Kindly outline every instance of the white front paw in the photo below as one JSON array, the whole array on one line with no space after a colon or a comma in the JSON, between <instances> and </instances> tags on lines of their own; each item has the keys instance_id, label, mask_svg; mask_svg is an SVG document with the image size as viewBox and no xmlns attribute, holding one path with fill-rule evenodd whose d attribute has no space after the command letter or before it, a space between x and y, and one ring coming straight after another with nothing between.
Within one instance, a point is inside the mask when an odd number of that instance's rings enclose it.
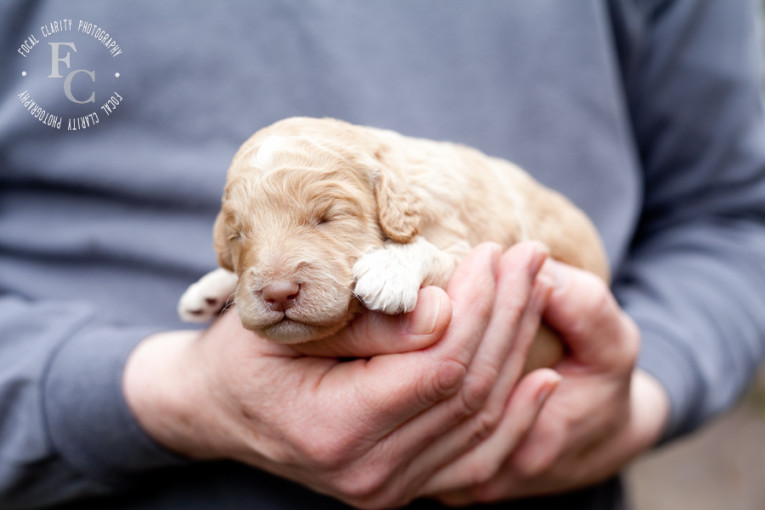
<instances>
[{"instance_id":1,"label":"white front paw","mask_svg":"<svg viewBox=\"0 0 765 510\"><path fill-rule=\"evenodd\" d=\"M235 289L237 280L237 275L222 269L218 269L206 275L189 287L181 297L178 304L178 313L181 319L186 322L206 322L211 320L226 306L231 295Z\"/></svg>"},{"instance_id":2,"label":"white front paw","mask_svg":"<svg viewBox=\"0 0 765 510\"><path fill-rule=\"evenodd\" d=\"M361 257L354 266L353 273L356 282L354 293L368 309L393 314L412 311L415 307L421 282L421 277L416 269L394 250L382 248L373 251Z\"/></svg>"},{"instance_id":3,"label":"white front paw","mask_svg":"<svg viewBox=\"0 0 765 510\"><path fill-rule=\"evenodd\" d=\"M207 297L198 284L192 284L186 291L179 300L178 309L179 317L185 322L206 322L212 320L225 304L225 302L220 302L214 297Z\"/></svg>"}]
</instances>

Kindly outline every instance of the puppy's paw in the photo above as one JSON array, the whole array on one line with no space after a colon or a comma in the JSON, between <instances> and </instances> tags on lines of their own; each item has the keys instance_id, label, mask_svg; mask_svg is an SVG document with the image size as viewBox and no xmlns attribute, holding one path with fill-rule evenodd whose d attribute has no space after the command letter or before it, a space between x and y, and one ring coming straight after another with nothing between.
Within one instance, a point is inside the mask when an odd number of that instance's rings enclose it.
<instances>
[{"instance_id":1,"label":"puppy's paw","mask_svg":"<svg viewBox=\"0 0 765 510\"><path fill-rule=\"evenodd\" d=\"M220 300L215 296L208 296L198 284L192 284L186 291L179 300L178 309L178 315L184 322L199 323L210 321L215 317L225 304L225 300Z\"/></svg>"},{"instance_id":2,"label":"puppy's paw","mask_svg":"<svg viewBox=\"0 0 765 510\"><path fill-rule=\"evenodd\" d=\"M216 317L225 306L236 287L237 278L236 274L220 269L216 269L203 277L198 281L190 286L181 297L178 304L178 314L183 321L200 323L209 321Z\"/></svg>"},{"instance_id":3,"label":"puppy's paw","mask_svg":"<svg viewBox=\"0 0 765 510\"><path fill-rule=\"evenodd\" d=\"M390 314L394 314L411 311L415 307L421 282L421 277L416 269L412 267L398 251L383 248L372 251L360 258L353 267L353 274L356 282L354 293L368 309Z\"/></svg>"}]
</instances>

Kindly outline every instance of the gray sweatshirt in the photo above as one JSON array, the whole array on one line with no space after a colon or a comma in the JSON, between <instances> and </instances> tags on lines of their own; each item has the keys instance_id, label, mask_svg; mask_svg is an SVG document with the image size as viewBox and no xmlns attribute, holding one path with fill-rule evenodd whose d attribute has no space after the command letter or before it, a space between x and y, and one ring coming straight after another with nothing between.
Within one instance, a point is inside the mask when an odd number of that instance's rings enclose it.
<instances>
[{"instance_id":1,"label":"gray sweatshirt","mask_svg":"<svg viewBox=\"0 0 765 510\"><path fill-rule=\"evenodd\" d=\"M672 409L665 439L688 432L735 401L765 353L765 119L763 115L761 38L756 0L554 0L346 2L265 0L258 2L82 2L3 2L0 11L0 379L0 509L33 508L60 502L75 508L334 508L342 505L267 474L232 463L194 464L167 451L147 437L130 413L121 390L122 369L131 350L151 332L179 328L175 302L187 285L216 265L210 235L228 164L239 144L258 128L291 115L329 116L422 137L462 142L518 163L544 183L565 193L592 217L604 239L615 278L612 291L643 332L640 366L658 379L670 396ZM619 482L612 481L571 494L514 504L511 508L621 508Z\"/></svg>"}]
</instances>

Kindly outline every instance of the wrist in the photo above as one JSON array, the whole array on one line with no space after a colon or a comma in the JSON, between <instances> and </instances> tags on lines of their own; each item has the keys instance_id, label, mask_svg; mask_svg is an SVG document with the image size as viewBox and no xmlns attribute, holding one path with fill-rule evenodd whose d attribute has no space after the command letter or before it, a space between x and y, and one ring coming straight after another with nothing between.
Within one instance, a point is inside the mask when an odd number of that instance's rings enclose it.
<instances>
[{"instance_id":1,"label":"wrist","mask_svg":"<svg viewBox=\"0 0 765 510\"><path fill-rule=\"evenodd\" d=\"M200 334L194 331L176 331L156 334L147 338L136 347L128 359L123 376L123 389L128 406L145 432L158 443L175 452L194 459L215 458L214 452L198 428L198 421L194 415L194 409L203 409L202 394L196 390L198 378L202 376L195 368L191 358L192 346Z\"/></svg>"},{"instance_id":2,"label":"wrist","mask_svg":"<svg viewBox=\"0 0 765 510\"><path fill-rule=\"evenodd\" d=\"M632 437L636 452L641 452L655 445L661 438L670 415L670 403L668 395L662 385L654 377L637 368L632 375L631 393Z\"/></svg>"}]
</instances>

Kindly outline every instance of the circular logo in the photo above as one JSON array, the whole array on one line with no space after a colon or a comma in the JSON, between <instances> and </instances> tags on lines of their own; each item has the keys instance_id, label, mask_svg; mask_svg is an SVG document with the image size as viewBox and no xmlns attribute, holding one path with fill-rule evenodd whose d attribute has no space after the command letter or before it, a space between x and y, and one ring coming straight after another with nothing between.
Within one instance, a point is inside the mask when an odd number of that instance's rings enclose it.
<instances>
[{"instance_id":1,"label":"circular logo","mask_svg":"<svg viewBox=\"0 0 765 510\"><path fill-rule=\"evenodd\" d=\"M123 49L115 38L103 27L83 19L64 18L50 21L31 33L18 45L17 52L22 60L21 82L23 88L17 96L21 104L34 119L51 128L62 131L79 131L99 125L101 121L115 113L125 99L119 91L119 60L123 53Z\"/></svg>"}]
</instances>

